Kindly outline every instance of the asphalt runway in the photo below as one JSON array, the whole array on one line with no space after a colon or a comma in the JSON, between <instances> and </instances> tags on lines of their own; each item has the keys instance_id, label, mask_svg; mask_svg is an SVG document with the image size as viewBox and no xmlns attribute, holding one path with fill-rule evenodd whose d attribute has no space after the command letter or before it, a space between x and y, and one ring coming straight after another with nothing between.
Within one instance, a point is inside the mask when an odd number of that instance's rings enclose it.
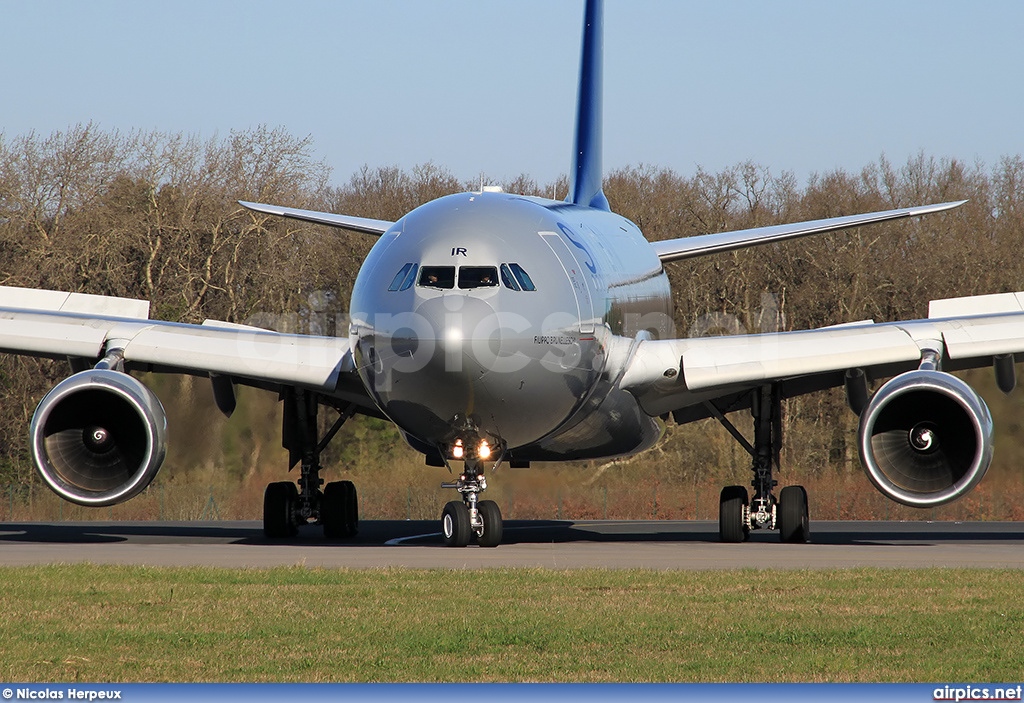
<instances>
[{"instance_id":1,"label":"asphalt runway","mask_svg":"<svg viewBox=\"0 0 1024 703\"><path fill-rule=\"evenodd\" d=\"M302 565L310 567L371 568L399 567L456 569L514 567L563 569L586 568L709 569L769 568L806 569L865 567L963 567L1024 569L1024 523L880 522L812 522L810 545L780 544L776 533L752 533L749 543L724 545L718 541L716 521L506 521L504 543L493 550L474 546L458 549L442 547L438 521L362 521L357 538L342 542L326 542L316 526L305 527L294 540L270 542L263 537L261 523L255 521L193 522L76 522L0 524L0 566L81 562L165 566L268 567Z\"/></svg>"}]
</instances>

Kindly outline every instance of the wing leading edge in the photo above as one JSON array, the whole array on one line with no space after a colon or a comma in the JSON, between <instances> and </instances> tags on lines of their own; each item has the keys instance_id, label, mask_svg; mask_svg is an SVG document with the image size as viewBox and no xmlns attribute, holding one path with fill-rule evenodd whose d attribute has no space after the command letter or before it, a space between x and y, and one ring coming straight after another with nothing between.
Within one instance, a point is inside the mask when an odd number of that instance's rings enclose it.
<instances>
[{"instance_id":1,"label":"wing leading edge","mask_svg":"<svg viewBox=\"0 0 1024 703\"><path fill-rule=\"evenodd\" d=\"M238 201L240 205L252 211L350 230L379 236L391 228L394 223L390 221L344 215L271 205L267 204Z\"/></svg>"},{"instance_id":2,"label":"wing leading edge","mask_svg":"<svg viewBox=\"0 0 1024 703\"><path fill-rule=\"evenodd\" d=\"M963 200L933 205L896 209L856 215L710 234L652 242L652 247L662 262L668 262L788 240L815 234L845 229L880 222L924 215L953 209L968 201Z\"/></svg>"},{"instance_id":3,"label":"wing leading edge","mask_svg":"<svg viewBox=\"0 0 1024 703\"><path fill-rule=\"evenodd\" d=\"M1004 357L1024 354L1024 292L932 301L928 319L883 323L866 322L790 332L638 342L621 375L619 387L634 394L647 414L655 416L767 383L790 382L792 387L804 389L790 395L843 385L846 373L864 371L876 379L917 368L926 353L935 352L948 370L987 366Z\"/></svg>"},{"instance_id":4,"label":"wing leading edge","mask_svg":"<svg viewBox=\"0 0 1024 703\"><path fill-rule=\"evenodd\" d=\"M121 350L125 361L134 368L172 370L203 375L216 374L267 385L297 385L330 393L337 389L342 378L355 370L348 339L281 333L246 326L208 321L202 325L183 324L148 319L143 307L149 304L145 301L4 287L0 287L0 351L54 358L98 359L113 348Z\"/></svg>"}]
</instances>

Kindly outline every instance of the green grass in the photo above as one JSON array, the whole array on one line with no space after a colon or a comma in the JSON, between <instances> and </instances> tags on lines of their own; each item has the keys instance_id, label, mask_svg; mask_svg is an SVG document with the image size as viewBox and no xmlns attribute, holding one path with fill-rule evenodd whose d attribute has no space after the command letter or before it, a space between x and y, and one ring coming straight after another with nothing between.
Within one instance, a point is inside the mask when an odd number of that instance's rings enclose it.
<instances>
[{"instance_id":1,"label":"green grass","mask_svg":"<svg viewBox=\"0 0 1024 703\"><path fill-rule=\"evenodd\" d=\"M164 568L89 566L0 568L0 681L846 681L1017 680L1024 669L1024 654L1018 645L1024 625L1024 572L1007 570L906 570L678 572L628 571L469 570L461 571Z\"/></svg>"}]
</instances>

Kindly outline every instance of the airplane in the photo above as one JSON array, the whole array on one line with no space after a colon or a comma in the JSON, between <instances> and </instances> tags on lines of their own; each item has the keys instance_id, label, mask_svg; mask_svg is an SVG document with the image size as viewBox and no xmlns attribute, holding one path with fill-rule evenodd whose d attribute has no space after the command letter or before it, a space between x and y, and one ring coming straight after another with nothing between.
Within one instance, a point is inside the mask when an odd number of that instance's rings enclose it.
<instances>
[{"instance_id":1,"label":"airplane","mask_svg":"<svg viewBox=\"0 0 1024 703\"><path fill-rule=\"evenodd\" d=\"M283 402L282 441L300 477L266 486L263 509L263 532L271 539L294 537L300 525L318 524L327 539L347 539L359 532L358 494L351 480L322 484L320 454L347 420L358 414L389 419L429 466L449 468L459 479L443 484L457 493L441 510L441 535L446 546L496 547L503 539L501 507L480 497L499 466L629 456L654 446L664 422L716 418L751 455L752 487L726 486L719 497L719 535L722 542L743 542L755 530L776 530L784 542L807 543L810 533L807 490L797 484L777 490L783 399L841 386L859 420L859 453L869 481L889 499L918 508L941 505L966 495L984 476L992 459L992 420L983 399L950 371L992 365L1000 388L1008 393L1016 383L1014 363L1024 351L1024 291L932 301L926 319L880 323L862 321L810 330L680 339L673 329L671 293L665 267L673 262L880 222L939 213L961 205L961 201L649 242L634 223L614 213L602 189L603 2L586 0L569 187L565 201L508 193L494 187L442 197L415 208L396 222L241 201L251 211L311 222L378 237L354 280L347 337L286 334L217 320L195 325L149 319L149 301L48 290L0 287L0 351L69 360L72 372L40 401L29 426L32 460L43 480L59 497L84 506L107 506L130 499L145 489L160 469L169 439L165 414L158 397L129 372L174 372L210 378L215 403L227 415L236 407L236 384L276 391ZM750 412L754 437L750 441L726 416L742 409ZM335 408L338 418L321 437L317 420L320 407ZM868 383L889 378L872 394Z\"/></svg>"}]
</instances>

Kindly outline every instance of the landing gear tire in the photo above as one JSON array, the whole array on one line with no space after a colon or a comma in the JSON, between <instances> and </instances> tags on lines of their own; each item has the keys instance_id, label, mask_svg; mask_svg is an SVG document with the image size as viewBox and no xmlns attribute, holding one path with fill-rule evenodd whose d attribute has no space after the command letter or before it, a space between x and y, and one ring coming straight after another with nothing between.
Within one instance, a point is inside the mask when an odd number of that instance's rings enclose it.
<instances>
[{"instance_id":1,"label":"landing gear tire","mask_svg":"<svg viewBox=\"0 0 1024 703\"><path fill-rule=\"evenodd\" d=\"M466 505L460 501L450 501L445 505L442 515L442 534L445 545L451 547L464 547L468 545L472 534L469 511Z\"/></svg>"},{"instance_id":2,"label":"landing gear tire","mask_svg":"<svg viewBox=\"0 0 1024 703\"><path fill-rule=\"evenodd\" d=\"M781 491L779 501L779 529L782 542L791 543L806 543L809 539L809 517L807 492L803 486L787 486Z\"/></svg>"},{"instance_id":3,"label":"landing gear tire","mask_svg":"<svg viewBox=\"0 0 1024 703\"><path fill-rule=\"evenodd\" d=\"M746 522L746 514L749 503L748 493L744 486L729 486L722 489L720 496L720 510L719 521L720 541L728 543L738 543L746 541L749 535L749 527Z\"/></svg>"},{"instance_id":4,"label":"landing gear tire","mask_svg":"<svg viewBox=\"0 0 1024 703\"><path fill-rule=\"evenodd\" d=\"M320 506L320 518L323 528L325 539L345 539L353 537L358 533L358 499L356 489L352 481L329 482L325 487Z\"/></svg>"},{"instance_id":5,"label":"landing gear tire","mask_svg":"<svg viewBox=\"0 0 1024 703\"><path fill-rule=\"evenodd\" d=\"M503 531L503 522L499 506L494 501L486 500L478 503L478 511L481 522L480 530L477 537L478 544L482 547L495 547L501 542Z\"/></svg>"},{"instance_id":6,"label":"landing gear tire","mask_svg":"<svg viewBox=\"0 0 1024 703\"><path fill-rule=\"evenodd\" d=\"M298 491L296 485L290 482L279 482L269 484L265 490L263 520L265 537L269 539L282 539L296 536L298 532L294 517L294 511L298 498Z\"/></svg>"}]
</instances>

